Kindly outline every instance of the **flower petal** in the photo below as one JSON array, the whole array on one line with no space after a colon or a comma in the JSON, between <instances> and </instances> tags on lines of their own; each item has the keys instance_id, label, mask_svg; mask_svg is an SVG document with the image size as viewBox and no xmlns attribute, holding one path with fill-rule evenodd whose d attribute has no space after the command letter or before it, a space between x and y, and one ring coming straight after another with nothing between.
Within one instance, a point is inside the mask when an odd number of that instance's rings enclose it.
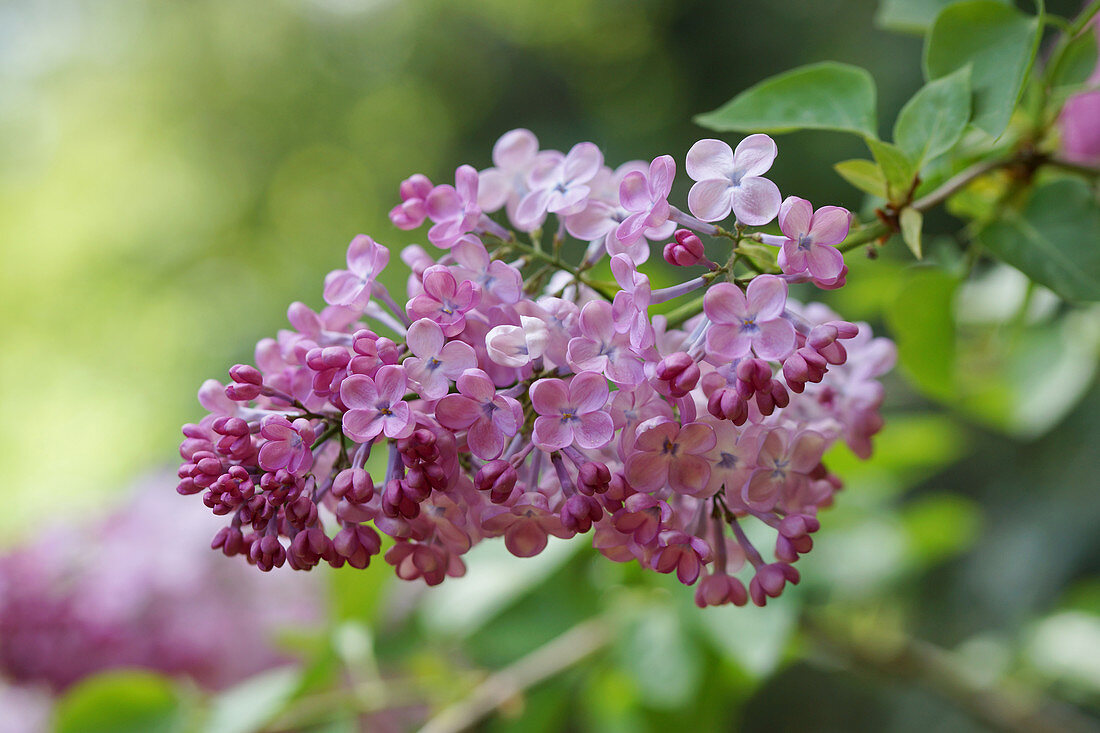
<instances>
[{"instance_id":1,"label":"flower petal","mask_svg":"<svg viewBox=\"0 0 1100 733\"><path fill-rule=\"evenodd\" d=\"M431 319L423 318L414 322L408 329L406 336L406 342L411 352L416 356L427 359L438 355L443 347L445 340L441 327Z\"/></svg>"},{"instance_id":2,"label":"flower petal","mask_svg":"<svg viewBox=\"0 0 1100 733\"><path fill-rule=\"evenodd\" d=\"M710 464L699 455L681 455L670 463L668 475L668 482L672 489L680 494L695 495L705 492L709 483L710 475Z\"/></svg>"},{"instance_id":3,"label":"flower petal","mask_svg":"<svg viewBox=\"0 0 1100 733\"><path fill-rule=\"evenodd\" d=\"M728 178L713 178L702 180L693 185L688 194L688 203L689 209L693 215L704 221L719 221L729 217L732 205L732 193L733 189Z\"/></svg>"},{"instance_id":4,"label":"flower petal","mask_svg":"<svg viewBox=\"0 0 1100 733\"><path fill-rule=\"evenodd\" d=\"M749 284L746 292L747 310L759 321L770 320L781 316L786 305L788 291L787 282L775 275L762 275L753 279Z\"/></svg>"},{"instance_id":5,"label":"flower petal","mask_svg":"<svg viewBox=\"0 0 1100 733\"><path fill-rule=\"evenodd\" d=\"M533 384L529 392L532 405L539 415L560 415L562 410L569 404L569 389L563 381L558 379L540 379Z\"/></svg>"},{"instance_id":6,"label":"flower petal","mask_svg":"<svg viewBox=\"0 0 1100 733\"><path fill-rule=\"evenodd\" d=\"M598 373L587 371L576 375L569 384L568 391L568 404L575 408L579 414L584 414L604 410L609 397L609 387L606 379Z\"/></svg>"},{"instance_id":7,"label":"flower petal","mask_svg":"<svg viewBox=\"0 0 1100 733\"><path fill-rule=\"evenodd\" d=\"M732 189L731 200L732 209L740 223L752 226L760 226L768 223L776 217L781 207L781 195L777 186L771 181L765 178L753 177L742 178L740 185Z\"/></svg>"},{"instance_id":8,"label":"flower petal","mask_svg":"<svg viewBox=\"0 0 1100 733\"><path fill-rule=\"evenodd\" d=\"M533 440L536 446L545 451L552 451L559 450L571 444L574 438L574 433L571 425L557 416L540 416L534 421Z\"/></svg>"},{"instance_id":9,"label":"flower petal","mask_svg":"<svg viewBox=\"0 0 1100 733\"><path fill-rule=\"evenodd\" d=\"M341 401L349 408L374 408L378 400L379 394L376 384L372 379L364 375L351 375L342 381L340 388Z\"/></svg>"},{"instance_id":10,"label":"flower petal","mask_svg":"<svg viewBox=\"0 0 1100 733\"><path fill-rule=\"evenodd\" d=\"M822 280L832 280L839 275L844 266L843 255L836 247L815 243L807 254L807 267L814 278Z\"/></svg>"},{"instance_id":11,"label":"flower petal","mask_svg":"<svg viewBox=\"0 0 1100 733\"><path fill-rule=\"evenodd\" d=\"M436 417L441 425L451 430L460 430L468 427L482 416L481 408L476 402L462 395L450 394L440 399L436 406Z\"/></svg>"},{"instance_id":12,"label":"flower petal","mask_svg":"<svg viewBox=\"0 0 1100 733\"><path fill-rule=\"evenodd\" d=\"M623 178L619 189L620 205L625 209L632 212L638 212L647 211L651 204L649 185L645 173L635 171L628 174Z\"/></svg>"},{"instance_id":13,"label":"flower petal","mask_svg":"<svg viewBox=\"0 0 1100 733\"><path fill-rule=\"evenodd\" d=\"M471 451L475 456L484 460L492 460L500 456L505 446L505 437L496 427L491 419L486 417L480 417L468 427L467 442Z\"/></svg>"},{"instance_id":14,"label":"flower petal","mask_svg":"<svg viewBox=\"0 0 1100 733\"><path fill-rule=\"evenodd\" d=\"M625 475L629 484L640 491L652 491L662 487L668 482L669 466L668 455L651 452L634 453L628 457L625 466Z\"/></svg>"},{"instance_id":15,"label":"flower petal","mask_svg":"<svg viewBox=\"0 0 1100 733\"><path fill-rule=\"evenodd\" d=\"M696 142L688 151L685 162L686 172L691 179L697 181L720 178L728 180L734 170L734 152L727 143L714 139L704 139Z\"/></svg>"},{"instance_id":16,"label":"flower petal","mask_svg":"<svg viewBox=\"0 0 1100 733\"><path fill-rule=\"evenodd\" d=\"M772 165L777 154L777 147L773 139L767 135L757 133L744 138L738 145L733 154L733 160L736 170L743 177L751 177L760 176L769 170Z\"/></svg>"},{"instance_id":17,"label":"flower petal","mask_svg":"<svg viewBox=\"0 0 1100 733\"><path fill-rule=\"evenodd\" d=\"M826 206L817 210L813 216L812 225L809 230L815 244L830 245L837 245L846 238L849 232L851 215L847 209L835 206Z\"/></svg>"},{"instance_id":18,"label":"flower petal","mask_svg":"<svg viewBox=\"0 0 1100 733\"><path fill-rule=\"evenodd\" d=\"M811 203L805 199L795 196L789 196L782 202L779 214L779 225L782 232L789 238L797 241L800 235L808 234L813 216L813 209Z\"/></svg>"},{"instance_id":19,"label":"flower petal","mask_svg":"<svg viewBox=\"0 0 1100 733\"><path fill-rule=\"evenodd\" d=\"M609 444L614 437L614 427L612 418L605 412L591 412L580 415L579 423L573 426L574 437L578 446L586 450L600 449Z\"/></svg>"},{"instance_id":20,"label":"flower petal","mask_svg":"<svg viewBox=\"0 0 1100 733\"><path fill-rule=\"evenodd\" d=\"M796 343L795 331L793 325L788 321L782 318L758 323L759 330L753 335L752 342L753 349L759 357L768 360L780 360L784 358L794 350Z\"/></svg>"},{"instance_id":21,"label":"flower petal","mask_svg":"<svg viewBox=\"0 0 1100 733\"><path fill-rule=\"evenodd\" d=\"M715 323L732 324L740 325L741 321L749 316L749 306L745 295L740 288L731 283L719 283L712 286L706 293L704 297L704 311L707 317ZM754 284L759 278L753 280Z\"/></svg>"}]
</instances>

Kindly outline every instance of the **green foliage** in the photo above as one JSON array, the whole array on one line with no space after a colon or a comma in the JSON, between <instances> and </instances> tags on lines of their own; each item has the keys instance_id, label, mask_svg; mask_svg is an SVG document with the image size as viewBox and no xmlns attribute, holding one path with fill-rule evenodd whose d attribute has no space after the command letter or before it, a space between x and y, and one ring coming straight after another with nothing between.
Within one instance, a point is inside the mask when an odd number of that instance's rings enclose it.
<instances>
[{"instance_id":1,"label":"green foliage","mask_svg":"<svg viewBox=\"0 0 1100 733\"><path fill-rule=\"evenodd\" d=\"M925 495L905 504L900 517L906 536L910 562L918 566L925 566L940 562L965 550L976 540L981 524L981 509L974 501L955 494L942 493Z\"/></svg>"},{"instance_id":2,"label":"green foliage","mask_svg":"<svg viewBox=\"0 0 1100 733\"><path fill-rule=\"evenodd\" d=\"M955 373L955 327L952 301L959 282L956 278L938 269L922 268L907 280L886 312L887 321L897 342L900 365L913 382L923 391L932 396L943 399L954 395Z\"/></svg>"},{"instance_id":3,"label":"green foliage","mask_svg":"<svg viewBox=\"0 0 1100 733\"><path fill-rule=\"evenodd\" d=\"M252 733L262 730L286 705L301 688L302 672L295 667L287 666L257 675L216 696L213 700L210 712L203 729L206 733Z\"/></svg>"},{"instance_id":4,"label":"green foliage","mask_svg":"<svg viewBox=\"0 0 1100 733\"><path fill-rule=\"evenodd\" d=\"M668 601L643 605L626 624L621 634L617 648L620 665L629 674L646 705L657 708L674 708L683 706L695 695L701 682L701 659L696 643L684 625L685 620Z\"/></svg>"},{"instance_id":5,"label":"green foliage","mask_svg":"<svg viewBox=\"0 0 1100 733\"><path fill-rule=\"evenodd\" d=\"M834 169L843 179L861 191L877 197L885 199L887 195L885 178L881 169L874 162L864 159L851 159L834 164Z\"/></svg>"},{"instance_id":6,"label":"green foliage","mask_svg":"<svg viewBox=\"0 0 1100 733\"><path fill-rule=\"evenodd\" d=\"M1068 42L1065 47L1055 58L1045 73L1050 87L1056 90L1071 90L1085 84L1097 66L1098 57L1097 36L1091 29L1087 30Z\"/></svg>"},{"instance_id":7,"label":"green foliage","mask_svg":"<svg viewBox=\"0 0 1100 733\"><path fill-rule=\"evenodd\" d=\"M886 181L887 197L892 203L902 201L911 188L916 171L912 162L906 154L895 145L872 138L867 138L867 144Z\"/></svg>"},{"instance_id":8,"label":"green foliage","mask_svg":"<svg viewBox=\"0 0 1100 733\"><path fill-rule=\"evenodd\" d=\"M1100 301L1100 209L1089 186L1077 179L1061 179L1038 186L1021 212L1006 208L999 220L992 222L981 231L979 238L983 245L1000 258L1022 271L1031 279L1046 286L1068 300Z\"/></svg>"},{"instance_id":9,"label":"green foliage","mask_svg":"<svg viewBox=\"0 0 1100 733\"><path fill-rule=\"evenodd\" d=\"M895 123L893 134L895 142L914 162L918 170L925 162L950 150L962 136L971 113L970 70L967 66L938 79L929 82L912 97L901 110Z\"/></svg>"},{"instance_id":10,"label":"green foliage","mask_svg":"<svg viewBox=\"0 0 1100 733\"><path fill-rule=\"evenodd\" d=\"M922 35L930 28L938 15L944 8L960 0L881 0L875 18L876 24L883 28L895 31ZM1000 0L1008 4L1011 0Z\"/></svg>"},{"instance_id":11,"label":"green foliage","mask_svg":"<svg viewBox=\"0 0 1100 733\"><path fill-rule=\"evenodd\" d=\"M974 92L973 124L995 138L1003 133L1024 87L1025 80L1036 53L1040 35L1040 20L994 0L967 0L949 6L940 13L926 38L924 53L925 76L929 80L939 79L966 67L971 66L971 86Z\"/></svg>"},{"instance_id":12,"label":"green foliage","mask_svg":"<svg viewBox=\"0 0 1100 733\"><path fill-rule=\"evenodd\" d=\"M844 131L872 137L877 137L876 108L876 92L873 78L866 70L846 64L825 62L801 67L770 78L742 92L718 109L695 117L697 124L716 131L765 132L782 132L800 129L818 129Z\"/></svg>"},{"instance_id":13,"label":"green foliage","mask_svg":"<svg viewBox=\"0 0 1100 733\"><path fill-rule=\"evenodd\" d=\"M154 673L134 671L119 671L93 676L73 687L56 705L53 724L55 733L174 733L185 730L187 715L181 700L171 681Z\"/></svg>"},{"instance_id":14,"label":"green foliage","mask_svg":"<svg viewBox=\"0 0 1100 733\"><path fill-rule=\"evenodd\" d=\"M922 237L923 217L920 212L912 208L904 208L899 215L899 220L902 238L913 254L919 260L923 258L922 245Z\"/></svg>"}]
</instances>

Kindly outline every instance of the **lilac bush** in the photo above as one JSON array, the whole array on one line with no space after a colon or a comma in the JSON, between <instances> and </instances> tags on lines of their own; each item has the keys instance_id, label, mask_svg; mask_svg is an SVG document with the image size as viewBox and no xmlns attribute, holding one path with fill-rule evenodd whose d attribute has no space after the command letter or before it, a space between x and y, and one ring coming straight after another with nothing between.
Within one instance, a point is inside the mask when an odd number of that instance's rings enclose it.
<instances>
[{"instance_id":1,"label":"lilac bush","mask_svg":"<svg viewBox=\"0 0 1100 733\"><path fill-rule=\"evenodd\" d=\"M474 543L497 536L519 558L538 554L555 538L591 533L594 546L611 561L632 561L696 587L698 605L764 603L800 579L794 563L812 548L820 510L830 505L842 484L822 460L837 440L865 458L880 426L881 376L894 364L894 345L821 306L791 300L787 285L802 282L837 288L847 275L839 245L850 227L847 210L781 196L777 185L764 177L779 150L768 135L754 134L733 148L719 140L699 140L687 154L685 170L693 180L686 213L669 201L677 165L669 154L609 169L598 146L582 142L566 153L542 149L531 131L513 130L500 137L487 170L461 165L452 187L416 174L404 182L390 220L406 231L431 223L426 239L442 251L435 257L413 244L400 254L411 270L403 305L378 278L391 259L385 247L366 235L355 236L347 250L347 266L325 277L323 311L295 302L287 313L292 327L258 343L254 366L234 365L227 385L210 379L198 394L209 415L183 428L178 493L199 494L214 514L229 518L211 545L267 571L284 564L306 571L321 563L365 568L380 552L401 578L434 585L465 572L462 556ZM654 246L683 277L676 285L656 289L642 270ZM774 531L774 547L758 547L742 528L752 520ZM385 457L385 469L372 475L365 468L370 456ZM782 236L761 231L778 216ZM599 279L601 267L609 267L616 283Z\"/></svg>"}]
</instances>

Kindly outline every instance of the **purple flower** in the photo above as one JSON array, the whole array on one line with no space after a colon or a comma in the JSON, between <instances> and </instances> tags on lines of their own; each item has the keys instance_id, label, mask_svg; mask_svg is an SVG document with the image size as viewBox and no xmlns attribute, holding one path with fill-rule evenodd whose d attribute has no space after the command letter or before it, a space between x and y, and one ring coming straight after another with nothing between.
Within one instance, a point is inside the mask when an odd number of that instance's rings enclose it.
<instances>
[{"instance_id":1,"label":"purple flower","mask_svg":"<svg viewBox=\"0 0 1100 733\"><path fill-rule=\"evenodd\" d=\"M686 170L690 178L696 181L689 192L688 201L690 211L701 220L710 222L724 220L732 211L740 223L752 226L764 225L773 220L779 212L782 197L776 184L761 176L769 170L777 154L777 147L769 135L755 134L747 137L739 143L735 152L723 141L711 139L700 140L691 147L686 158Z\"/></svg>"},{"instance_id":2,"label":"purple flower","mask_svg":"<svg viewBox=\"0 0 1100 733\"><path fill-rule=\"evenodd\" d=\"M387 248L377 243L367 235L358 235L350 243L347 252L347 260L348 270L333 271L325 278L324 299L331 305L349 306L362 310L370 300L373 282L389 262L389 252Z\"/></svg>"},{"instance_id":3,"label":"purple flower","mask_svg":"<svg viewBox=\"0 0 1100 733\"><path fill-rule=\"evenodd\" d=\"M794 349L795 343L795 330L791 323L782 317L787 297L787 285L780 277L763 275L753 279L745 292L732 283L720 283L711 287L704 296L704 311L712 323L706 337L706 348L711 357L723 361L730 361L746 356L751 350L764 359L781 359Z\"/></svg>"},{"instance_id":4,"label":"purple flower","mask_svg":"<svg viewBox=\"0 0 1100 733\"><path fill-rule=\"evenodd\" d=\"M1059 122L1061 129L1061 148L1063 156L1068 160L1085 165L1100 165L1100 91L1093 90L1074 95L1068 99L1061 111ZM1088 79L1087 84L1096 85L1100 80L1100 62ZM1094 33L1100 42L1100 19L1094 19L1092 23Z\"/></svg>"},{"instance_id":5,"label":"purple flower","mask_svg":"<svg viewBox=\"0 0 1100 733\"><path fill-rule=\"evenodd\" d=\"M641 360L631 346L629 334L619 332L613 317L612 305L604 301L591 301L582 309L580 317L580 335L571 339L568 346L568 361L575 371L592 371L599 372L618 385L631 386L640 383L644 377Z\"/></svg>"},{"instance_id":6,"label":"purple flower","mask_svg":"<svg viewBox=\"0 0 1100 733\"><path fill-rule=\"evenodd\" d=\"M523 277L519 270L503 261L491 259L483 244L471 234L461 238L452 249L451 253L458 265L458 275L475 283L481 288L483 294L488 294L505 304L513 304L519 301L522 295Z\"/></svg>"},{"instance_id":7,"label":"purple flower","mask_svg":"<svg viewBox=\"0 0 1100 733\"><path fill-rule=\"evenodd\" d=\"M451 382L458 378L465 370L477 366L476 353L470 345L459 341L447 342L441 327L430 319L424 318L412 323L406 335L406 342L413 355L405 359L402 365L408 377L419 385L421 396L430 399L437 399L447 394Z\"/></svg>"},{"instance_id":8,"label":"purple flower","mask_svg":"<svg viewBox=\"0 0 1100 733\"><path fill-rule=\"evenodd\" d=\"M533 437L535 445L546 452L559 450L575 443L582 449L600 449L610 442L614 433L613 422L606 409L610 389L604 377L594 372L580 372L567 383L558 379L540 379L531 386L530 395L532 406L540 416L535 420Z\"/></svg>"},{"instance_id":9,"label":"purple flower","mask_svg":"<svg viewBox=\"0 0 1100 733\"><path fill-rule=\"evenodd\" d=\"M667 201L675 176L675 162L670 155L662 155L653 160L649 168L648 174L637 171L627 174L621 182L619 192L621 207L632 213L618 225L615 235L621 244L628 247L643 239L646 230L664 226L668 220L671 209Z\"/></svg>"},{"instance_id":10,"label":"purple flower","mask_svg":"<svg viewBox=\"0 0 1100 733\"><path fill-rule=\"evenodd\" d=\"M786 488L797 489L799 482L805 481L820 462L826 445L824 436L812 430L805 430L797 433L786 428L772 428L762 440L756 467L742 491L742 498L750 508L760 511L770 510L780 498L781 491Z\"/></svg>"},{"instance_id":11,"label":"purple flower","mask_svg":"<svg viewBox=\"0 0 1100 733\"><path fill-rule=\"evenodd\" d=\"M428 237L432 244L443 249L449 249L458 241L461 236L475 228L481 216L481 210L478 204L478 173L472 166L464 165L457 168L454 187L447 184L439 185L428 195L425 203L428 216L435 223L428 232Z\"/></svg>"},{"instance_id":12,"label":"purple flower","mask_svg":"<svg viewBox=\"0 0 1100 733\"><path fill-rule=\"evenodd\" d=\"M415 174L400 184L399 192L402 202L390 211L389 216L392 223L400 229L407 230L415 229L422 225L427 216L427 210L426 199L433 189L433 185L427 177L421 174Z\"/></svg>"},{"instance_id":13,"label":"purple flower","mask_svg":"<svg viewBox=\"0 0 1100 733\"><path fill-rule=\"evenodd\" d=\"M512 507L500 506L487 508L482 515L481 525L487 532L504 535L506 548L516 557L532 557L542 552L547 545L549 533L561 538L573 537L573 532L564 528L558 516L550 511L546 496L537 492L528 492L519 498Z\"/></svg>"},{"instance_id":14,"label":"purple flower","mask_svg":"<svg viewBox=\"0 0 1100 733\"><path fill-rule=\"evenodd\" d=\"M527 175L535 164L539 149L538 139L530 130L519 128L510 131L501 136L493 146L492 159L495 167L484 170L479 174L479 204L484 212L493 212L506 205L509 218L514 222L515 209L519 202L527 191Z\"/></svg>"},{"instance_id":15,"label":"purple flower","mask_svg":"<svg viewBox=\"0 0 1100 733\"><path fill-rule=\"evenodd\" d=\"M404 400L407 384L405 370L398 366L388 365L379 368L374 378L356 374L348 377L342 382L340 392L341 400L349 409L343 416L343 429L348 436L360 443L370 442L381 433L390 438L402 438L411 435L415 427L415 419L409 406Z\"/></svg>"},{"instance_id":16,"label":"purple flower","mask_svg":"<svg viewBox=\"0 0 1100 733\"><path fill-rule=\"evenodd\" d=\"M441 425L452 430L467 430L467 442L472 453L483 460L496 459L503 451L506 439L515 435L523 421L522 409L515 399L497 394L495 386L487 374L479 369L469 369L458 378L456 384L460 394L451 394L442 398L436 405L436 416Z\"/></svg>"},{"instance_id":17,"label":"purple flower","mask_svg":"<svg viewBox=\"0 0 1100 733\"><path fill-rule=\"evenodd\" d=\"M527 183L530 190L519 203L516 210L515 218L520 228L530 230L535 228L547 212L565 216L580 211L590 191L588 183L596 175L603 163L603 153L592 143L578 143L565 155L555 151L545 151L539 154L532 169L528 174Z\"/></svg>"},{"instance_id":18,"label":"purple flower","mask_svg":"<svg viewBox=\"0 0 1100 733\"><path fill-rule=\"evenodd\" d=\"M258 460L260 467L267 471L274 471L284 468L294 475L303 475L312 467L313 459L311 445L315 437L315 433L308 420L300 418L291 423L283 415L270 415L265 417L261 423L260 435L268 440L259 449Z\"/></svg>"},{"instance_id":19,"label":"purple flower","mask_svg":"<svg viewBox=\"0 0 1100 733\"><path fill-rule=\"evenodd\" d=\"M423 275L423 288L424 292L412 298L406 306L407 315L412 319L428 318L439 324L447 338L460 334L466 323L466 313L476 307L480 301L481 293L480 288L468 279L459 284L450 269L443 265L435 265L426 269Z\"/></svg>"},{"instance_id":20,"label":"purple flower","mask_svg":"<svg viewBox=\"0 0 1100 733\"><path fill-rule=\"evenodd\" d=\"M635 440L633 453L628 456L625 466L625 475L628 482L638 490L653 491L669 485L675 493L696 496L706 491L710 477L710 466L704 456L716 446L716 439L713 427L704 423L696 422L683 425L667 418L654 418L639 426Z\"/></svg>"},{"instance_id":21,"label":"purple flower","mask_svg":"<svg viewBox=\"0 0 1100 733\"><path fill-rule=\"evenodd\" d=\"M849 230L850 214L845 208L834 206L825 206L814 211L809 201L792 195L784 201L779 213L779 224L784 236L764 235L762 240L768 244L782 246L777 261L785 274L796 274L807 272L814 281L830 282L836 280L841 274L844 267L843 254L834 246L841 243L847 236Z\"/></svg>"},{"instance_id":22,"label":"purple flower","mask_svg":"<svg viewBox=\"0 0 1100 733\"><path fill-rule=\"evenodd\" d=\"M657 572L668 573L675 571L680 582L686 585L691 585L695 583L705 563L710 562L712 555L710 548L704 539L678 531L670 531L661 536L659 546L653 555L652 566Z\"/></svg>"}]
</instances>

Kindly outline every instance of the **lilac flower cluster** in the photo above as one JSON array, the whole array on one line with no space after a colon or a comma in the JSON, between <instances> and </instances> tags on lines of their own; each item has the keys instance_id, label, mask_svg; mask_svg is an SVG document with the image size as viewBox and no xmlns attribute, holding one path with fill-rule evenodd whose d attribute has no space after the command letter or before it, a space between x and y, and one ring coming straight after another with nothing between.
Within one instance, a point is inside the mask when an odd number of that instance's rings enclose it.
<instances>
[{"instance_id":1,"label":"lilac flower cluster","mask_svg":"<svg viewBox=\"0 0 1100 733\"><path fill-rule=\"evenodd\" d=\"M563 538L591 532L596 549L614 561L633 561L697 587L698 605L764 603L800 578L793 563L812 547L818 512L842 485L821 462L826 449L840 439L865 458L882 423L880 375L892 368L894 344L818 305L803 306L788 298L788 283L811 282L823 288L841 287L848 272L838 245L848 233L848 211L782 195L766 175L778 151L771 137L753 134L733 149L719 140L701 140L687 153L688 214L669 203L677 166L669 155L608 168L597 145L581 142L566 153L541 149L535 135L521 128L499 138L488 170L458 167L453 186L415 175L403 182L391 222L407 231L431 222L426 239L443 252L435 258L418 245L405 246L400 256L412 270L403 307L379 280L391 252L364 234L350 242L346 268L327 275L321 313L295 302L287 312L292 328L257 344L255 366L235 365L228 386L210 379L198 395L209 416L184 427L179 493L200 494L213 513L230 517L212 545L267 570L283 564L307 570L322 562L365 568L384 546L379 531L393 539L384 556L400 578L435 584L464 572L462 555L481 539L502 536L512 554L529 558L545 549L550 535ZM672 266L701 269L673 287L655 289L641 270L655 244ZM769 561L742 529L750 517L773 529L777 538ZM779 247L774 265L745 255L762 243ZM650 315L650 307L678 298L688 301L665 315ZM571 238L585 244L577 265L566 263ZM385 455L385 474L365 470L369 455ZM701 235L723 252L723 265L708 259ZM617 287L593 277L606 260ZM778 217L781 236L755 231ZM735 574L747 565L748 589ZM731 230L715 225L734 214Z\"/></svg>"}]
</instances>

